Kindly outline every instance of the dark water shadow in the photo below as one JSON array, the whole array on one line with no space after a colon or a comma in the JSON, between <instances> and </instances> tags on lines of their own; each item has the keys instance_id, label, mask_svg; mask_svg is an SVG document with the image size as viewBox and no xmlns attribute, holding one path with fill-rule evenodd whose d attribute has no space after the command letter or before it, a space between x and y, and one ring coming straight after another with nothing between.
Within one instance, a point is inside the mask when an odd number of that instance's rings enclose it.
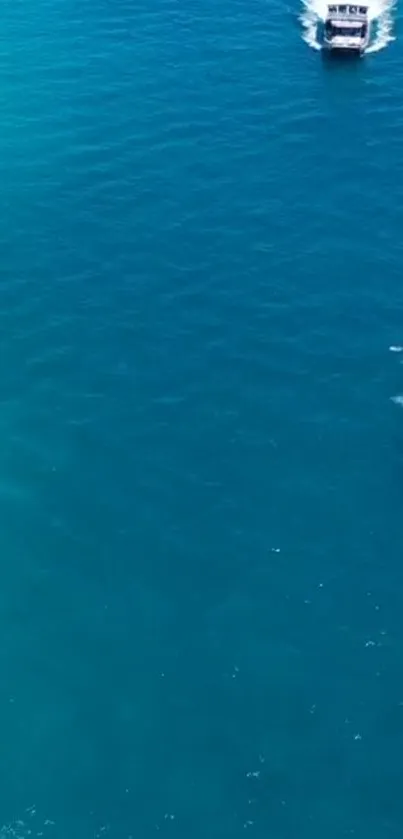
<instances>
[{"instance_id":1,"label":"dark water shadow","mask_svg":"<svg viewBox=\"0 0 403 839\"><path fill-rule=\"evenodd\" d=\"M320 55L320 59L323 72L323 83L331 102L337 103L344 108L357 108L357 93L361 88L363 80L367 75L368 69L365 57L353 52L349 53L336 53L326 50L321 50Z\"/></svg>"},{"instance_id":2,"label":"dark water shadow","mask_svg":"<svg viewBox=\"0 0 403 839\"><path fill-rule=\"evenodd\" d=\"M343 70L347 71L356 70L363 66L363 56L356 51L349 51L337 52L325 49L322 49L320 53L323 65L329 72Z\"/></svg>"}]
</instances>

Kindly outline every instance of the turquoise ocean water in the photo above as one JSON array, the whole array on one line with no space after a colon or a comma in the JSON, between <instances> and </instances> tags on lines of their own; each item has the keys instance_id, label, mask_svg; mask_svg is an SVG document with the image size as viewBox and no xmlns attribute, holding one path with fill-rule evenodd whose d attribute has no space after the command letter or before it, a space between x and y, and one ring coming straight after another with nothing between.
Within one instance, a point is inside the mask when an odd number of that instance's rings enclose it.
<instances>
[{"instance_id":1,"label":"turquoise ocean water","mask_svg":"<svg viewBox=\"0 0 403 839\"><path fill-rule=\"evenodd\" d=\"M402 48L399 39L359 62L327 62L304 41L299 6L276 0L136 0L3 1L1 16L0 67L1 286L0 291L0 498L1 548L0 625L0 837L218 839L249 835L258 839L401 839L403 828L403 566L403 412L393 398L403 394L403 356L388 349L403 344L403 245ZM399 9L392 12L394 35L399 35Z\"/></svg>"}]
</instances>

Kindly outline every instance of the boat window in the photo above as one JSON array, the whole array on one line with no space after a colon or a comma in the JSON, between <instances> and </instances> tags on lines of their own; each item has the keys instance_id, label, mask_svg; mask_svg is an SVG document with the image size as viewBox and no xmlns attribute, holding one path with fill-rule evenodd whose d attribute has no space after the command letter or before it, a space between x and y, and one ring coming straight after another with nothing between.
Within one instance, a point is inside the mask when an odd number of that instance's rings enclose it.
<instances>
[{"instance_id":1,"label":"boat window","mask_svg":"<svg viewBox=\"0 0 403 839\"><path fill-rule=\"evenodd\" d=\"M340 27L336 25L330 23L329 29L326 23L326 34L332 37L365 37L366 32L366 28L365 24L363 25L351 27Z\"/></svg>"}]
</instances>

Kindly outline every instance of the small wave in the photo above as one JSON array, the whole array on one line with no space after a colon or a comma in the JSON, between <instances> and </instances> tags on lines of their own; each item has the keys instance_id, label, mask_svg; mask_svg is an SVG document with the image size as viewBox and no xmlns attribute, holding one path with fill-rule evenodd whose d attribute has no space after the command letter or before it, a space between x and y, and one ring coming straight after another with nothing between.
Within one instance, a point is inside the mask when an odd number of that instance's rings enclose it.
<instances>
[{"instance_id":1,"label":"small wave","mask_svg":"<svg viewBox=\"0 0 403 839\"><path fill-rule=\"evenodd\" d=\"M374 35L372 43L369 45L365 52L370 53L378 52L386 47L394 38L393 32L395 0L372 0L369 4L369 19L374 22ZM300 18L303 31L302 38L312 49L321 50L321 45L318 39L318 25L325 20L327 12L327 3L322 0L302 0L303 8Z\"/></svg>"}]
</instances>

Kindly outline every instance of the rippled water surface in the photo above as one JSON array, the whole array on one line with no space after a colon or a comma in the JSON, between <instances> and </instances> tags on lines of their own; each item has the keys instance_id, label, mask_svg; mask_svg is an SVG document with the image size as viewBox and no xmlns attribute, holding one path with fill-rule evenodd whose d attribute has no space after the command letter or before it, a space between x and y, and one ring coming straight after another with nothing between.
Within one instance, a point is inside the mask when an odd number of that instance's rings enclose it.
<instances>
[{"instance_id":1,"label":"rippled water surface","mask_svg":"<svg viewBox=\"0 0 403 839\"><path fill-rule=\"evenodd\" d=\"M401 41L360 61L328 62L305 43L300 6L247 0L138 1L6 0L2 4L0 53L1 375L0 514L1 529L0 644L0 837L70 839L149 837L230 839L248 833L260 839L401 839L403 827L403 610L402 530L403 495L403 354L388 351L403 345L403 186ZM390 21L399 36L399 9Z\"/></svg>"}]
</instances>

